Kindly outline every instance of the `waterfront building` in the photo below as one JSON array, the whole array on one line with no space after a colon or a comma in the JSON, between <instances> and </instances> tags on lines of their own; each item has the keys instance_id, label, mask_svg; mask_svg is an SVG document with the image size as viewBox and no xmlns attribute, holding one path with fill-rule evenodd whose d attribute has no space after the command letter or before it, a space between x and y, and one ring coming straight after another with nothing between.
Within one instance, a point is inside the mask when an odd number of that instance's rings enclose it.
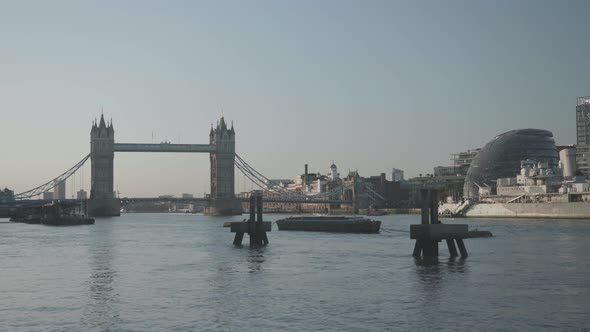
<instances>
[{"instance_id":1,"label":"waterfront building","mask_svg":"<svg viewBox=\"0 0 590 332\"><path fill-rule=\"evenodd\" d=\"M434 167L434 171L433 175L436 177L443 176L453 176L458 175L458 169L454 166L436 166L438 167Z\"/></svg>"},{"instance_id":2,"label":"waterfront building","mask_svg":"<svg viewBox=\"0 0 590 332\"><path fill-rule=\"evenodd\" d=\"M7 189L9 188L4 188L4 190L1 190L0 193L0 202L4 203L7 202L11 202L15 200L14 197L14 191Z\"/></svg>"},{"instance_id":3,"label":"waterfront building","mask_svg":"<svg viewBox=\"0 0 590 332\"><path fill-rule=\"evenodd\" d=\"M54 189L54 199L60 200L64 200L66 197L66 185L65 180L60 182L59 182L57 186Z\"/></svg>"},{"instance_id":4,"label":"waterfront building","mask_svg":"<svg viewBox=\"0 0 590 332\"><path fill-rule=\"evenodd\" d=\"M77 192L76 197L78 199L88 199L88 197L87 192L83 189L81 189Z\"/></svg>"},{"instance_id":5,"label":"waterfront building","mask_svg":"<svg viewBox=\"0 0 590 332\"><path fill-rule=\"evenodd\" d=\"M378 193L385 200L381 202L379 207L394 208L407 207L408 205L409 190L405 186L406 181L390 181L386 179L386 173L382 173L378 176L371 176L367 178L361 177L356 178L363 183L370 184L371 189ZM367 197L368 202L366 203L370 204L371 200ZM359 175L357 171L355 175ZM360 194L363 194L362 190Z\"/></svg>"},{"instance_id":6,"label":"waterfront building","mask_svg":"<svg viewBox=\"0 0 590 332\"><path fill-rule=\"evenodd\" d=\"M408 194L406 205L409 207L420 207L421 202L420 189L429 188L436 188L439 193L439 200L445 202L455 202L460 201L463 196L463 189L465 176L461 175L446 175L436 176L428 174L429 175L416 177L402 183L402 188L406 190Z\"/></svg>"},{"instance_id":7,"label":"waterfront building","mask_svg":"<svg viewBox=\"0 0 590 332\"><path fill-rule=\"evenodd\" d=\"M495 192L497 179L502 178L511 177L520 171L521 161L529 159L539 162L546 162L548 168L554 169L558 168L559 160L558 151L554 140L553 135L550 131L535 129L520 129L506 132L497 136L483 147L474 158L465 178L463 193L464 197L476 197L480 195L480 191L490 191L493 195Z\"/></svg>"}]
</instances>

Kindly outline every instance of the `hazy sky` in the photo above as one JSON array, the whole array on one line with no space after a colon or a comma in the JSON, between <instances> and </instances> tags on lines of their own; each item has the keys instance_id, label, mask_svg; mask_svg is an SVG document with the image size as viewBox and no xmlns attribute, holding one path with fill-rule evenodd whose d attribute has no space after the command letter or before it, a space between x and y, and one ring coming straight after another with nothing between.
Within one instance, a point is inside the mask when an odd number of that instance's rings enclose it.
<instances>
[{"instance_id":1,"label":"hazy sky","mask_svg":"<svg viewBox=\"0 0 590 332\"><path fill-rule=\"evenodd\" d=\"M66 170L88 153L91 121L103 112L114 121L117 142L147 142L167 140L184 143L207 143L210 125L224 112L226 120L234 122L237 134L237 153L268 177L292 178L301 173L306 162L312 170L326 173L333 159L343 173L356 168L365 177L401 167L409 176L432 172L433 166L449 164L450 153L481 146L498 133L524 127L552 130L559 145L575 143L575 97L590 94L590 1L299 1L9 1L0 1L0 152L1 160L0 187L8 186L18 192L34 187ZM120 153L115 156L115 185L123 196L152 196L158 194L202 193L209 190L209 155ZM251 188L238 174L236 182L239 190ZM79 176L67 186L69 192L82 182ZM88 191L90 168L85 167L84 184Z\"/></svg>"}]
</instances>

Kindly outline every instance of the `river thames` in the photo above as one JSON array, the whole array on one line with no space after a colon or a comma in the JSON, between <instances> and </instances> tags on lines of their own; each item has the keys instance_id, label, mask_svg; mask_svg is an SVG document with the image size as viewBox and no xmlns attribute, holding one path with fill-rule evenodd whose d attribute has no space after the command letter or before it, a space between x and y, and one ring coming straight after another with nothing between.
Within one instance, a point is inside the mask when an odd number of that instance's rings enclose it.
<instances>
[{"instance_id":1,"label":"river thames","mask_svg":"<svg viewBox=\"0 0 590 332\"><path fill-rule=\"evenodd\" d=\"M232 246L233 236L222 222L246 217L216 218L186 214L125 214L118 218L97 219L95 225L68 227L0 223L0 331L305 331L464 330L584 330L590 328L590 221L566 220L472 220L442 221L469 223L470 229L491 230L496 237L465 240L469 258L450 260L445 246L441 245L441 256L436 264L423 264L411 257L414 242L409 239L409 224L420 222L419 216L396 215L372 218L383 221L381 234L343 234L277 231L275 224L269 236L270 246L260 249ZM277 220L279 215L265 215L266 220Z\"/></svg>"}]
</instances>

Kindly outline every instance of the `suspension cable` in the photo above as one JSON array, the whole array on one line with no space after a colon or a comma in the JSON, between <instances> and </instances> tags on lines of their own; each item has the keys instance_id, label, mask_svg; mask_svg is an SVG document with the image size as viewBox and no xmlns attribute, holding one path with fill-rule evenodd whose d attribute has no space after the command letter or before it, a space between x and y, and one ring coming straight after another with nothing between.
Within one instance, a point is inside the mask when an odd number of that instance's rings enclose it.
<instances>
[{"instance_id":1,"label":"suspension cable","mask_svg":"<svg viewBox=\"0 0 590 332\"><path fill-rule=\"evenodd\" d=\"M67 179L73 174L90 158L90 154L89 154L71 168L65 172L61 174L55 178L37 187L32 189L15 195L15 199L19 200L26 199L37 196L43 193L56 187L60 183Z\"/></svg>"}]
</instances>

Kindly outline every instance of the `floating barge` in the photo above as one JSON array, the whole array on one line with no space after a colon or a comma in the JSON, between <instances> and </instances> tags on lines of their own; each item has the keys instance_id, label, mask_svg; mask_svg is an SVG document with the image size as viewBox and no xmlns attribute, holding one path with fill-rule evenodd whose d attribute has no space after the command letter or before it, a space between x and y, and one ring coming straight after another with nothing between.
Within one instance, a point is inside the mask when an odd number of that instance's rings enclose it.
<instances>
[{"instance_id":1,"label":"floating barge","mask_svg":"<svg viewBox=\"0 0 590 332\"><path fill-rule=\"evenodd\" d=\"M61 226L84 225L94 224L95 220L84 214L75 214L77 206L57 203L58 202L52 202L52 203L23 210L16 216L10 219L10 221L31 224L40 224L56 226Z\"/></svg>"},{"instance_id":2,"label":"floating barge","mask_svg":"<svg viewBox=\"0 0 590 332\"><path fill-rule=\"evenodd\" d=\"M322 232L355 233L379 233L381 221L377 221L359 217L342 217L320 216L315 216L313 217L290 217L285 219L277 220L276 223L279 230L309 231Z\"/></svg>"}]
</instances>

